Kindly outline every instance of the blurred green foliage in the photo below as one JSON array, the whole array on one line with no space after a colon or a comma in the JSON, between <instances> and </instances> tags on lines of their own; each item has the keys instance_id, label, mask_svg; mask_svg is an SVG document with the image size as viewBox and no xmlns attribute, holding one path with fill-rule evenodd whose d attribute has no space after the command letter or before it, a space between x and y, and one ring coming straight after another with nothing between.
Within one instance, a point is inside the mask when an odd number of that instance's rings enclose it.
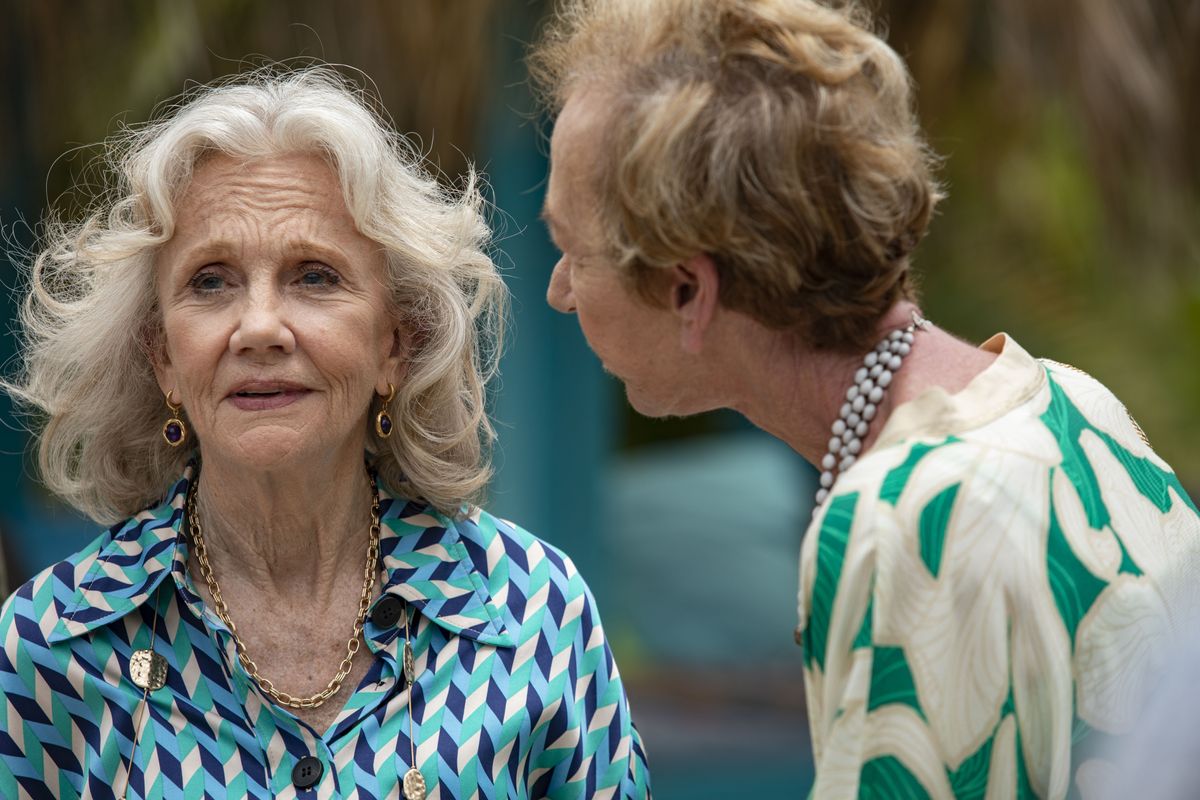
<instances>
[{"instance_id":1,"label":"blurred green foliage","mask_svg":"<svg viewBox=\"0 0 1200 800\"><path fill-rule=\"evenodd\" d=\"M326 62L337 65L355 83L368 87L399 130L408 132L436 166L452 178L465 169L483 115L496 44L495 17L499 5L488 0L456 0L452 2L368 0L339 4L310 0L259 3L255 0L130 0L77 3L66 0L8 0L0 33L0 97L13 124L0 127L0 187L15 187L27 216L49 203L69 214L79 197L60 198L61 191L75 185L97 151L91 147L126 124L135 125L188 88L264 64Z\"/></svg>"}]
</instances>

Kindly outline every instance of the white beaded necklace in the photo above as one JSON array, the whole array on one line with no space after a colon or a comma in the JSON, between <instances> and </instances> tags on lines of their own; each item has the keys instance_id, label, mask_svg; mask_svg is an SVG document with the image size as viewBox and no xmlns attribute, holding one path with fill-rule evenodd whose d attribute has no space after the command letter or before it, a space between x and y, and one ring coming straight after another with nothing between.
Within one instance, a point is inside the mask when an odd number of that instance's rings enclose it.
<instances>
[{"instance_id":1,"label":"white beaded necklace","mask_svg":"<svg viewBox=\"0 0 1200 800\"><path fill-rule=\"evenodd\" d=\"M917 328L927 329L931 324L914 310L912 314L912 323L905 328L894 330L863 358L863 364L855 373L854 382L846 392L846 400L841 407L839 417L832 425L828 449L820 464L822 470L819 480L820 487L816 494L814 513L829 496L837 476L854 464L862 449L863 442L894 375L902 365L904 358L910 353Z\"/></svg>"}]
</instances>

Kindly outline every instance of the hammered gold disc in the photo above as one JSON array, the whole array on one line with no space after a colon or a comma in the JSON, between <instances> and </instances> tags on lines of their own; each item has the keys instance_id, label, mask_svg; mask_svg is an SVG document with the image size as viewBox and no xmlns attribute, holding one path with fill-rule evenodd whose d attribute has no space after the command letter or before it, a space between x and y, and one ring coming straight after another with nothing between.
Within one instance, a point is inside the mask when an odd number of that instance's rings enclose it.
<instances>
[{"instance_id":1,"label":"hammered gold disc","mask_svg":"<svg viewBox=\"0 0 1200 800\"><path fill-rule=\"evenodd\" d=\"M131 657L129 666L130 678L134 684L140 688L151 691L156 691L165 685L167 674L167 663L164 657L148 649L142 649L134 652Z\"/></svg>"},{"instance_id":2,"label":"hammered gold disc","mask_svg":"<svg viewBox=\"0 0 1200 800\"><path fill-rule=\"evenodd\" d=\"M422 774L419 770L414 767L409 769L404 776L403 781L403 792L406 800L425 800L427 792L426 784Z\"/></svg>"}]
</instances>

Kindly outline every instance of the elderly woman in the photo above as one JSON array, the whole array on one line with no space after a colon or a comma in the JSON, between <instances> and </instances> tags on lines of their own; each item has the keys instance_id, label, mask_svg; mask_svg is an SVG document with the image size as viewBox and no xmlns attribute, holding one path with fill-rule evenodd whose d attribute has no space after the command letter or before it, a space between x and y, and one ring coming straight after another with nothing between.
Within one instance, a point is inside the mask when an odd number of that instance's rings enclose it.
<instances>
[{"instance_id":1,"label":"elderly woman","mask_svg":"<svg viewBox=\"0 0 1200 800\"><path fill-rule=\"evenodd\" d=\"M815 797L1060 797L1104 783L1110 766L1087 757L1092 744L1130 730L1170 641L1200 605L1200 519L1195 506L1117 399L1097 381L1063 365L1035 359L1003 333L975 348L924 320L915 302L909 261L940 196L912 107L909 72L861 14L804 0L593 0L566 3L531 57L533 71L556 118L545 215L562 255L550 279L549 302L577 319L604 366L623 381L632 406L653 417L731 407L786 442L821 470L815 514L801 553L799 630L817 771Z\"/></svg>"},{"instance_id":2,"label":"elderly woman","mask_svg":"<svg viewBox=\"0 0 1200 800\"><path fill-rule=\"evenodd\" d=\"M484 409L484 386L497 353L494 330L502 312L503 285L484 248L488 233L473 179L459 195L446 194L423 170L416 154L331 72L262 73L194 93L166 117L126 136L116 151L117 184L105 205L80 226L56 228L35 266L25 313L24 370L9 388L44 419L39 452L42 478L51 490L96 520L118 521L86 550L48 569L18 590L3 608L0 693L7 716L0 737L0 797L646 798L646 766L621 683L587 587L569 560L549 545L472 505L490 474L482 453L492 434Z\"/></svg>"}]
</instances>

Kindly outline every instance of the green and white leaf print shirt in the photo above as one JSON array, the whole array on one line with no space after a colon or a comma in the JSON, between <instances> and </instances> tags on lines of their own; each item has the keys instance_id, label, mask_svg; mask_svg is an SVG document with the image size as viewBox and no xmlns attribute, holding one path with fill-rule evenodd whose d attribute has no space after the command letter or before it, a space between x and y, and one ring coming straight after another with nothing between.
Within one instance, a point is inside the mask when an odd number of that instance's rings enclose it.
<instances>
[{"instance_id":1,"label":"green and white leaf print shirt","mask_svg":"<svg viewBox=\"0 0 1200 800\"><path fill-rule=\"evenodd\" d=\"M935 389L895 409L874 448L840 478L803 541L800 576L800 629L816 771L815 798L1052 798L1097 796L1115 769L1100 755L1113 750L1134 724L1178 637L1200 609L1200 515L1170 468L1147 445L1121 403L1093 378L1061 365L1036 360L1001 333L982 346L999 356L986 370L955 396Z\"/></svg>"}]
</instances>

